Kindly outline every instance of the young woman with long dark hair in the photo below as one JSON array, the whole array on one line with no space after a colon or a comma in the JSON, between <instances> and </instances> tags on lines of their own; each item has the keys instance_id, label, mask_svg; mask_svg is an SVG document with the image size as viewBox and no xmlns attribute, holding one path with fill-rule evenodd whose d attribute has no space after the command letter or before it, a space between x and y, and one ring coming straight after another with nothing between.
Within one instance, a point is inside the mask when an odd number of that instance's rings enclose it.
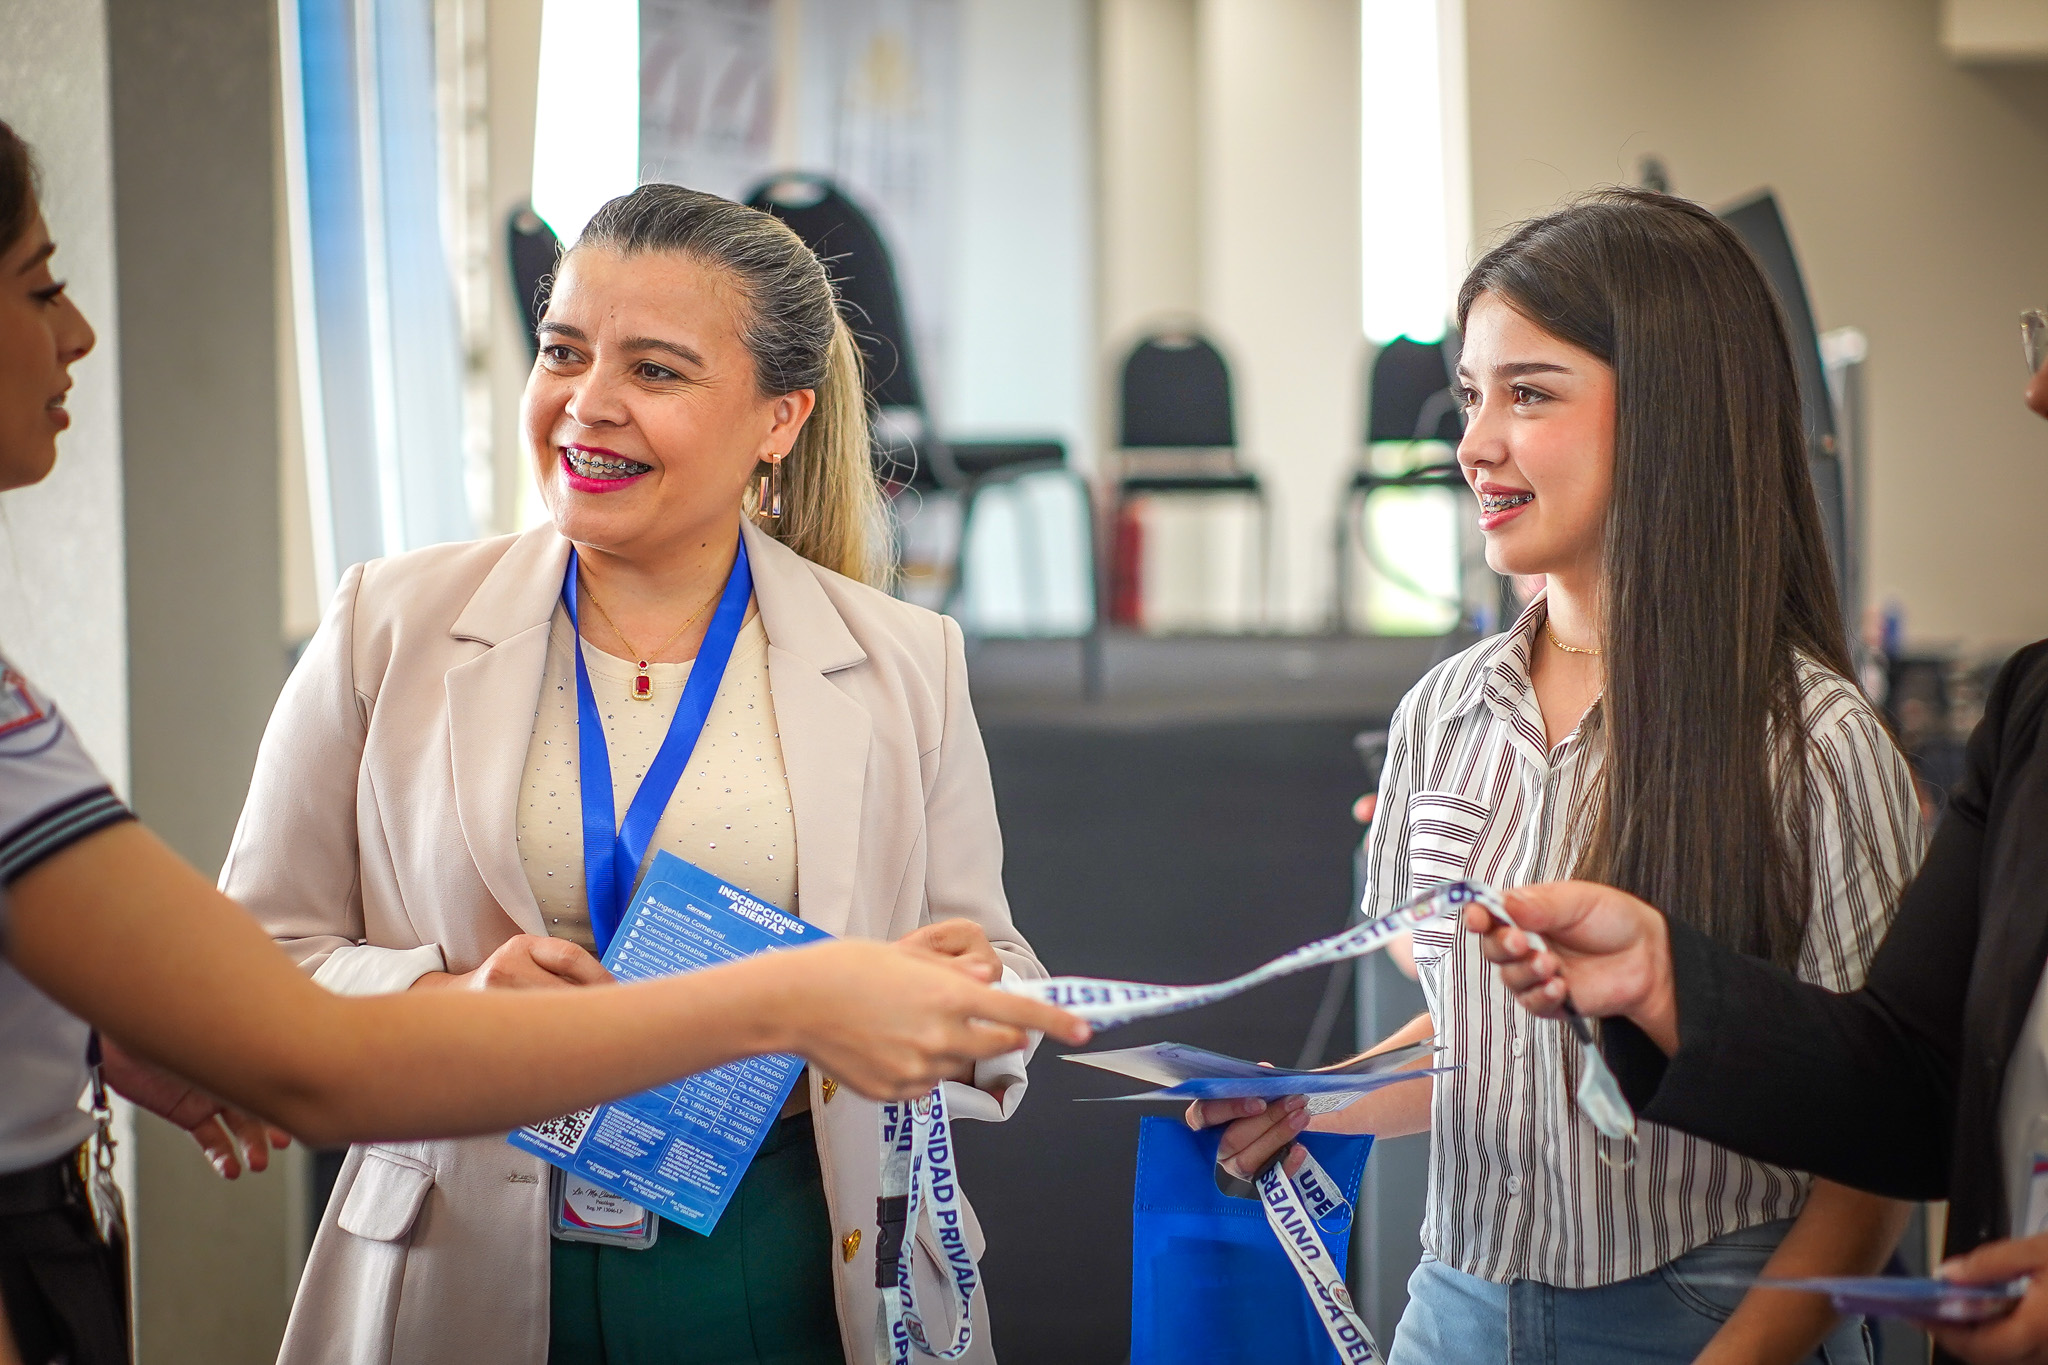
<instances>
[{"instance_id":1,"label":"young woman with long dark hair","mask_svg":"<svg viewBox=\"0 0 2048 1365\"><path fill-rule=\"evenodd\" d=\"M1767 958L1835 991L1857 986L1924 843L1910 777L1884 727L1854 685L1806 457L1799 393L1785 328L1763 272L1733 232L1697 204L1615 189L1522 225L1472 269L1457 300L1467 428L1459 450L1495 571L1544 575L1547 587L1510 629L1432 670L1400 704L1369 844L1369 913L1456 876L1511 886L1575 873L1636 891L1739 951ZM1432 1134L1424 1249L1392 1360L1765 1361L1866 1360L1864 1333L1801 1296L1744 1293L1714 1281L1718 1274L1868 1272L1887 1259L1904 1220L1902 1207L1743 1158L1651 1123L1625 1144L1602 1137L1573 1103L1585 1058L1562 1025L1520 1015L1469 936L1447 922L1415 933L1414 952L1431 1011L1389 1043L1436 1035L1454 1072L1389 1089L1313 1123L1328 1130ZM1217 1103L1190 1112L1193 1124L1235 1121L1221 1148L1227 1164L1254 1170L1308 1125L1300 1100Z\"/></svg>"},{"instance_id":2,"label":"young woman with long dark hair","mask_svg":"<svg viewBox=\"0 0 2048 1365\"><path fill-rule=\"evenodd\" d=\"M1927 1322L1938 1364L2011 1365L2048 1360L2048 979L2043 827L2048 820L2048 641L2037 641L2011 657L1993 686L1923 867L1902 895L1898 915L1859 991L1832 994L1790 977L1770 963L1738 954L1623 890L1582 880L1516 889L1507 899L1518 928L1471 909L1465 920L1524 1007L1555 1018L1567 999L1586 1016L1610 1020L1601 1040L1621 1087L1645 1116L1749 1154L1899 1197L1947 1201L1945 1278L1963 1285L2028 1285L2012 1312L1988 1321ZM2039 367L2024 393L2028 408L2048 419L2048 365Z\"/></svg>"}]
</instances>

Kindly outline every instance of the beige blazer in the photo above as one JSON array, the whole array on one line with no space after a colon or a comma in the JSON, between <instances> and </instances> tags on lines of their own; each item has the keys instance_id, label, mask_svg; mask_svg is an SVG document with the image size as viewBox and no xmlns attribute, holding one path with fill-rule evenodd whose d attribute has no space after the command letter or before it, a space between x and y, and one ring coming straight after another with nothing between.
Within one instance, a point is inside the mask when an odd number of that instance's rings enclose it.
<instances>
[{"instance_id":1,"label":"beige blazer","mask_svg":"<svg viewBox=\"0 0 2048 1365\"><path fill-rule=\"evenodd\" d=\"M353 994L404 989L428 970L469 971L515 933L546 933L515 848L517 800L569 544L548 527L518 536L432 548L351 569L273 714L221 884L320 982ZM744 532L769 649L769 670L797 832L801 913L834 935L893 940L934 919L963 915L979 922L1012 972L1039 977L1044 970L1012 924L1001 883L1001 842L984 748L969 704L962 639L956 623L815 566L749 526ZM290 1365L468 1360L543 1365L548 1343L550 1274L545 1165L493 1136L463 1140L366 1144L352 1148L316 1237L279 1358ZM811 1100L833 1229L828 1246L847 1361L864 1365L874 1356L873 1220L878 1188L876 1108L844 1087L828 1098L813 1075ZM975 1087L948 1083L948 1101L965 1118L1005 1119L1025 1091L1024 1053L982 1064ZM921 1306L946 1304L935 1248L916 1248ZM993 1362L982 1296L971 1361Z\"/></svg>"}]
</instances>

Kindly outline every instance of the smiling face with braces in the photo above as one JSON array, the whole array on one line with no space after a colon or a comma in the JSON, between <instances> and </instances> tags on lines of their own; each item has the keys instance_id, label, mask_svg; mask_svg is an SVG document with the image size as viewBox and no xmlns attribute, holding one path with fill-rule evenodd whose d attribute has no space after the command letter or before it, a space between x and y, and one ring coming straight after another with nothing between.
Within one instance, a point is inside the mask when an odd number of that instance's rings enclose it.
<instances>
[{"instance_id":1,"label":"smiling face with braces","mask_svg":"<svg viewBox=\"0 0 2048 1365\"><path fill-rule=\"evenodd\" d=\"M1457 382L1467 414L1467 427L1457 454L1463 473L1477 496L1489 565L1499 573L1577 578L1589 586L1598 581L1606 516L1613 491L1615 381L1613 369L1597 357L1544 331L1491 292L1478 297L1468 313Z\"/></svg>"},{"instance_id":2,"label":"smiling face with braces","mask_svg":"<svg viewBox=\"0 0 2048 1365\"><path fill-rule=\"evenodd\" d=\"M763 459L778 458L790 448L814 404L810 389L766 397L759 391L754 363L741 335L747 305L728 276L686 255L656 250L624 253L580 245L563 259L538 334L539 352L524 398L522 418L537 479L558 531L582 547L656 561L679 546L730 541L737 533L742 495Z\"/></svg>"}]
</instances>

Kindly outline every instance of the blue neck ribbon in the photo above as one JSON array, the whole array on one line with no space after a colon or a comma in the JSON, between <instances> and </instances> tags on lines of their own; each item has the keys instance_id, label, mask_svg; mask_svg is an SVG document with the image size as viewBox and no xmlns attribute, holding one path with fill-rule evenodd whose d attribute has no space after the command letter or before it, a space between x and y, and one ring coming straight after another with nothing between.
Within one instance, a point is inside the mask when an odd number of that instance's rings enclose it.
<instances>
[{"instance_id":1,"label":"blue neck ribbon","mask_svg":"<svg viewBox=\"0 0 2048 1365\"><path fill-rule=\"evenodd\" d=\"M578 701L579 775L589 922L601 957L623 918L653 835L696 746L725 673L752 595L752 578L743 539L662 744L627 809L623 823L617 823L610 761L602 720L589 677L580 636L577 554L571 550L562 595L576 635L575 657Z\"/></svg>"}]
</instances>

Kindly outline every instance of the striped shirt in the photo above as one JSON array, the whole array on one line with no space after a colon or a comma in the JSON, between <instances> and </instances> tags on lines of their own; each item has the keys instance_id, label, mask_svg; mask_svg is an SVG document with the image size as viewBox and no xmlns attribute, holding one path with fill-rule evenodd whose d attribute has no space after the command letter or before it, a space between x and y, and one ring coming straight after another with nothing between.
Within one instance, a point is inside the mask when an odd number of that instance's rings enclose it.
<instances>
[{"instance_id":1,"label":"striped shirt","mask_svg":"<svg viewBox=\"0 0 2048 1365\"><path fill-rule=\"evenodd\" d=\"M1531 1018L1516 1005L1469 935L1447 925L1415 932L1415 958L1440 1042L1460 1069L1435 1078L1429 1191L1421 1242L1443 1263L1492 1282L1528 1279L1565 1287L1598 1286L1637 1276L1725 1233L1799 1213L1809 1180L1653 1124L1641 1124L1632 1165L1623 1146L1604 1139L1574 1104L1580 1047L1559 1023ZM1540 597L1507 633L1486 640L1430 671L1397 708L1368 853L1366 910L1376 916L1429 886L1464 875L1503 887L1570 877L1597 818L1604 743L1575 731L1550 751L1530 675L1531 649L1544 616ZM1878 718L1852 683L1804 659L1798 676L1809 734L1810 796L1800 837L1811 857L1813 902L1797 973L1836 992L1857 988L1924 847L1924 836L1910 775ZM1711 794L1701 793L1699 819L1713 819Z\"/></svg>"}]
</instances>

